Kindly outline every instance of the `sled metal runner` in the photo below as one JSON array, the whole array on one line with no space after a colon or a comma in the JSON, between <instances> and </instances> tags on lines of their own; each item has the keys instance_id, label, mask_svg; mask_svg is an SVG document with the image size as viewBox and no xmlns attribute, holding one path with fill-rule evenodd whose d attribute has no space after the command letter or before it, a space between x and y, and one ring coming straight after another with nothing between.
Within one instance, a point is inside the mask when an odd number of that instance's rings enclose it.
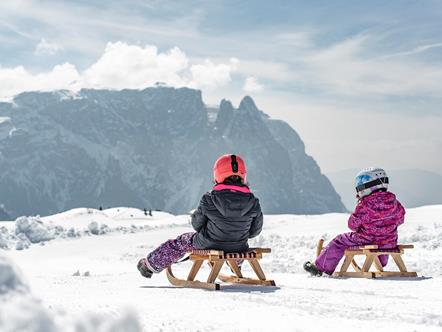
<instances>
[{"instance_id":1,"label":"sled metal runner","mask_svg":"<svg viewBox=\"0 0 442 332\"><path fill-rule=\"evenodd\" d=\"M271 248L253 248L246 252L240 253L226 253L216 250L194 250L190 252L189 260L193 262L192 267L186 279L181 279L174 276L171 265L166 270L167 277L171 284L177 286L181 287L200 288L212 290L220 290L221 285L215 281L218 279L226 283L237 284L255 285L266 286L275 286L275 281L267 279L258 261L262 258L263 253L271 253ZM236 261L241 260L248 261L258 278L257 279L244 277ZM195 280L196 276L205 260L207 261L210 268L210 272L206 282ZM226 275L219 273L225 263L229 266L234 275Z\"/></svg>"},{"instance_id":2,"label":"sled metal runner","mask_svg":"<svg viewBox=\"0 0 442 332\"><path fill-rule=\"evenodd\" d=\"M350 248L345 251L344 256L344 260L339 271L334 273L333 272L333 277L347 277L370 278L393 277L417 277L417 273L408 271L402 258L405 249L411 249L415 247L411 244L398 244L395 248L383 249L379 249L377 245L368 245ZM387 255L391 256L399 271L385 271L379 259L379 255ZM359 255L366 257L362 267L358 265L354 258ZM323 246L324 240L321 239L318 243L317 250L317 257L321 253ZM370 271L371 266L375 266L375 271ZM347 271L351 265L354 271Z\"/></svg>"}]
</instances>

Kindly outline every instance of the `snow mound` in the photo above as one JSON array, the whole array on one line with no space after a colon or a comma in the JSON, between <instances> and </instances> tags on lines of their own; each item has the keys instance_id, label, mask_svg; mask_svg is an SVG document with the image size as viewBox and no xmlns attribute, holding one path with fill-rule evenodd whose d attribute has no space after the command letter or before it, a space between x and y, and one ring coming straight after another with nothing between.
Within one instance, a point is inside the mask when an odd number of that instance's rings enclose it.
<instances>
[{"instance_id":1,"label":"snow mound","mask_svg":"<svg viewBox=\"0 0 442 332\"><path fill-rule=\"evenodd\" d=\"M99 331L108 332L120 331L131 332L136 332L143 331L136 315L133 311L127 310L119 318L115 319L111 319L104 315L90 314L83 318L76 321L74 325L75 325L75 331L82 332L84 331L89 332Z\"/></svg>"},{"instance_id":2,"label":"snow mound","mask_svg":"<svg viewBox=\"0 0 442 332\"><path fill-rule=\"evenodd\" d=\"M135 313L130 310L123 311L123 314L116 318L103 315L93 314L84 314L77 317L71 317L58 312L53 312L45 308L39 299L35 297L31 294L27 285L24 281L22 274L9 258L0 252L0 331L5 332L21 331L34 332L56 332L60 331L91 332L99 331L106 332L122 331L135 332L141 331L141 326Z\"/></svg>"},{"instance_id":3,"label":"snow mound","mask_svg":"<svg viewBox=\"0 0 442 332\"><path fill-rule=\"evenodd\" d=\"M17 331L42 332L51 332L60 331L56 325L54 319L48 310L44 308L38 300L29 295L18 295L11 298L5 303L0 299L0 330L7 332Z\"/></svg>"},{"instance_id":4,"label":"snow mound","mask_svg":"<svg viewBox=\"0 0 442 332\"><path fill-rule=\"evenodd\" d=\"M3 226L1 227L0 228L0 249L4 249L8 248L9 238L9 232L7 228Z\"/></svg>"},{"instance_id":5,"label":"snow mound","mask_svg":"<svg viewBox=\"0 0 442 332\"><path fill-rule=\"evenodd\" d=\"M76 316L68 316L64 314L50 311L44 307L41 301L29 294L22 294L7 299L6 301L0 297L0 330L3 332L13 332L17 331L36 332L97 332L95 331L106 332L124 331L127 332L141 332L142 330L138 318L134 312L127 310L117 317L106 315L92 314L88 313Z\"/></svg>"},{"instance_id":6,"label":"snow mound","mask_svg":"<svg viewBox=\"0 0 442 332\"><path fill-rule=\"evenodd\" d=\"M24 291L28 290L28 287L24 281L22 275L16 267L5 255L0 252L0 296L9 292L14 291Z\"/></svg>"},{"instance_id":7,"label":"snow mound","mask_svg":"<svg viewBox=\"0 0 442 332\"><path fill-rule=\"evenodd\" d=\"M109 228L106 224L100 224L94 221L88 225L88 230L89 230L91 234L96 235L106 234L110 229Z\"/></svg>"},{"instance_id":8,"label":"snow mound","mask_svg":"<svg viewBox=\"0 0 442 332\"><path fill-rule=\"evenodd\" d=\"M24 216L17 218L14 223L0 223L0 249L10 249L15 247L16 250L22 250L30 248L34 244L44 245L48 241L56 239L73 238L80 238L84 236L99 235L104 235L110 233L129 233L144 232L159 228L163 228L178 227L188 223L188 216L175 216L166 212L156 211L152 211L151 217L148 210L144 211L135 208L121 207L104 210L100 210L89 208L77 208L47 217L32 216L28 217Z\"/></svg>"},{"instance_id":9,"label":"snow mound","mask_svg":"<svg viewBox=\"0 0 442 332\"><path fill-rule=\"evenodd\" d=\"M17 235L24 234L27 239L32 243L38 243L51 240L55 237L52 233L43 223L38 217L18 217L15 222L15 234Z\"/></svg>"}]
</instances>

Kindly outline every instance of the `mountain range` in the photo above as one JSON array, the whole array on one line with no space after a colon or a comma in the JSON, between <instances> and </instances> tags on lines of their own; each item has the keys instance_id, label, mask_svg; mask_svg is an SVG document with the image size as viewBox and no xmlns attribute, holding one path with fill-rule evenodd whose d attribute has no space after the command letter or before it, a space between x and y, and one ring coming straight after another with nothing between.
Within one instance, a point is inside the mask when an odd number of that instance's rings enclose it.
<instances>
[{"instance_id":1,"label":"mountain range","mask_svg":"<svg viewBox=\"0 0 442 332\"><path fill-rule=\"evenodd\" d=\"M0 103L0 203L11 217L38 214L45 215L80 206L100 207L123 206L165 210L175 213L185 213L196 207L202 194L211 188L213 163L220 154L233 153L242 155L247 163L251 188L260 199L265 213L315 213L340 212L346 210L340 198L313 158L306 154L304 143L294 129L283 121L272 119L256 107L252 98L245 96L236 109L229 100L222 100L219 107L206 107L200 90L157 86L141 90L101 90L85 89L78 91L28 92L17 95L12 101Z\"/></svg>"}]
</instances>

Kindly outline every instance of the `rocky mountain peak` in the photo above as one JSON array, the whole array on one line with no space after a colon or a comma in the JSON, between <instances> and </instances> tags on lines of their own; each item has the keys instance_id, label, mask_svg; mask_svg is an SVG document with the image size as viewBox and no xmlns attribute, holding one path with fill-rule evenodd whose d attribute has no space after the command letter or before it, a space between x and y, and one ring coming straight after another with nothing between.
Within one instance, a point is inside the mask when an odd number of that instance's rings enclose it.
<instances>
[{"instance_id":1,"label":"rocky mountain peak","mask_svg":"<svg viewBox=\"0 0 442 332\"><path fill-rule=\"evenodd\" d=\"M80 206L128 206L166 210L175 213L186 213L197 205L202 194L212 187L212 164L220 154L237 153L244 157L249 166L249 179L266 213L319 213L345 211L342 203L327 178L322 175L315 161L305 153L303 142L295 131L285 122L272 120L257 108L252 98L245 96L236 110L229 100L222 100L218 109L210 107L210 114L201 97L201 91L187 88L178 89L160 86L141 90L101 90L85 89L75 93L67 91L48 93L26 93L16 97L15 104L0 104L0 116L3 122L0 132L0 202L12 216L39 214L45 215Z\"/></svg>"},{"instance_id":2,"label":"rocky mountain peak","mask_svg":"<svg viewBox=\"0 0 442 332\"><path fill-rule=\"evenodd\" d=\"M249 96L245 96L241 101L239 105L239 110L244 110L253 112L257 112L259 111L253 99Z\"/></svg>"},{"instance_id":3,"label":"rocky mountain peak","mask_svg":"<svg viewBox=\"0 0 442 332\"><path fill-rule=\"evenodd\" d=\"M222 99L220 103L219 110L221 112L229 112L233 111L234 108L230 100Z\"/></svg>"}]
</instances>

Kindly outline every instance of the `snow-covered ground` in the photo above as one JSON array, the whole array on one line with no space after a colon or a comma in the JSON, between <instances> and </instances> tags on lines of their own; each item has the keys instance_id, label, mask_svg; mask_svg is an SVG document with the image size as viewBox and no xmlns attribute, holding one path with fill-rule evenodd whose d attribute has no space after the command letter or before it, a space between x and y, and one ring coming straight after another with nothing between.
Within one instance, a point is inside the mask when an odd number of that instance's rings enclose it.
<instances>
[{"instance_id":1,"label":"snow-covered ground","mask_svg":"<svg viewBox=\"0 0 442 332\"><path fill-rule=\"evenodd\" d=\"M77 209L53 216L41 218L25 218L13 223L0 223L0 247L8 248L0 251L0 331L197 331L278 331L363 330L442 331L442 205L407 210L406 223L399 228L400 242L415 244L415 249L407 252L404 259L409 269L417 271L420 277L416 279L356 279L312 278L303 272L302 265L305 260L313 258L317 240L322 237L329 241L334 235L346 231L347 214L331 214L311 216L281 215L266 215L262 235L250 242L252 246L271 247L274 251L263 259L262 264L267 275L276 281L278 287L228 286L217 292L194 289L173 288L168 282L164 272L148 280L141 277L135 267L137 260L165 240L191 230L187 216L177 216L155 211L151 217L136 209L120 208L102 211L87 209ZM175 266L176 275L184 276L191 266L188 261ZM246 265L243 271L252 272Z\"/></svg>"}]
</instances>

